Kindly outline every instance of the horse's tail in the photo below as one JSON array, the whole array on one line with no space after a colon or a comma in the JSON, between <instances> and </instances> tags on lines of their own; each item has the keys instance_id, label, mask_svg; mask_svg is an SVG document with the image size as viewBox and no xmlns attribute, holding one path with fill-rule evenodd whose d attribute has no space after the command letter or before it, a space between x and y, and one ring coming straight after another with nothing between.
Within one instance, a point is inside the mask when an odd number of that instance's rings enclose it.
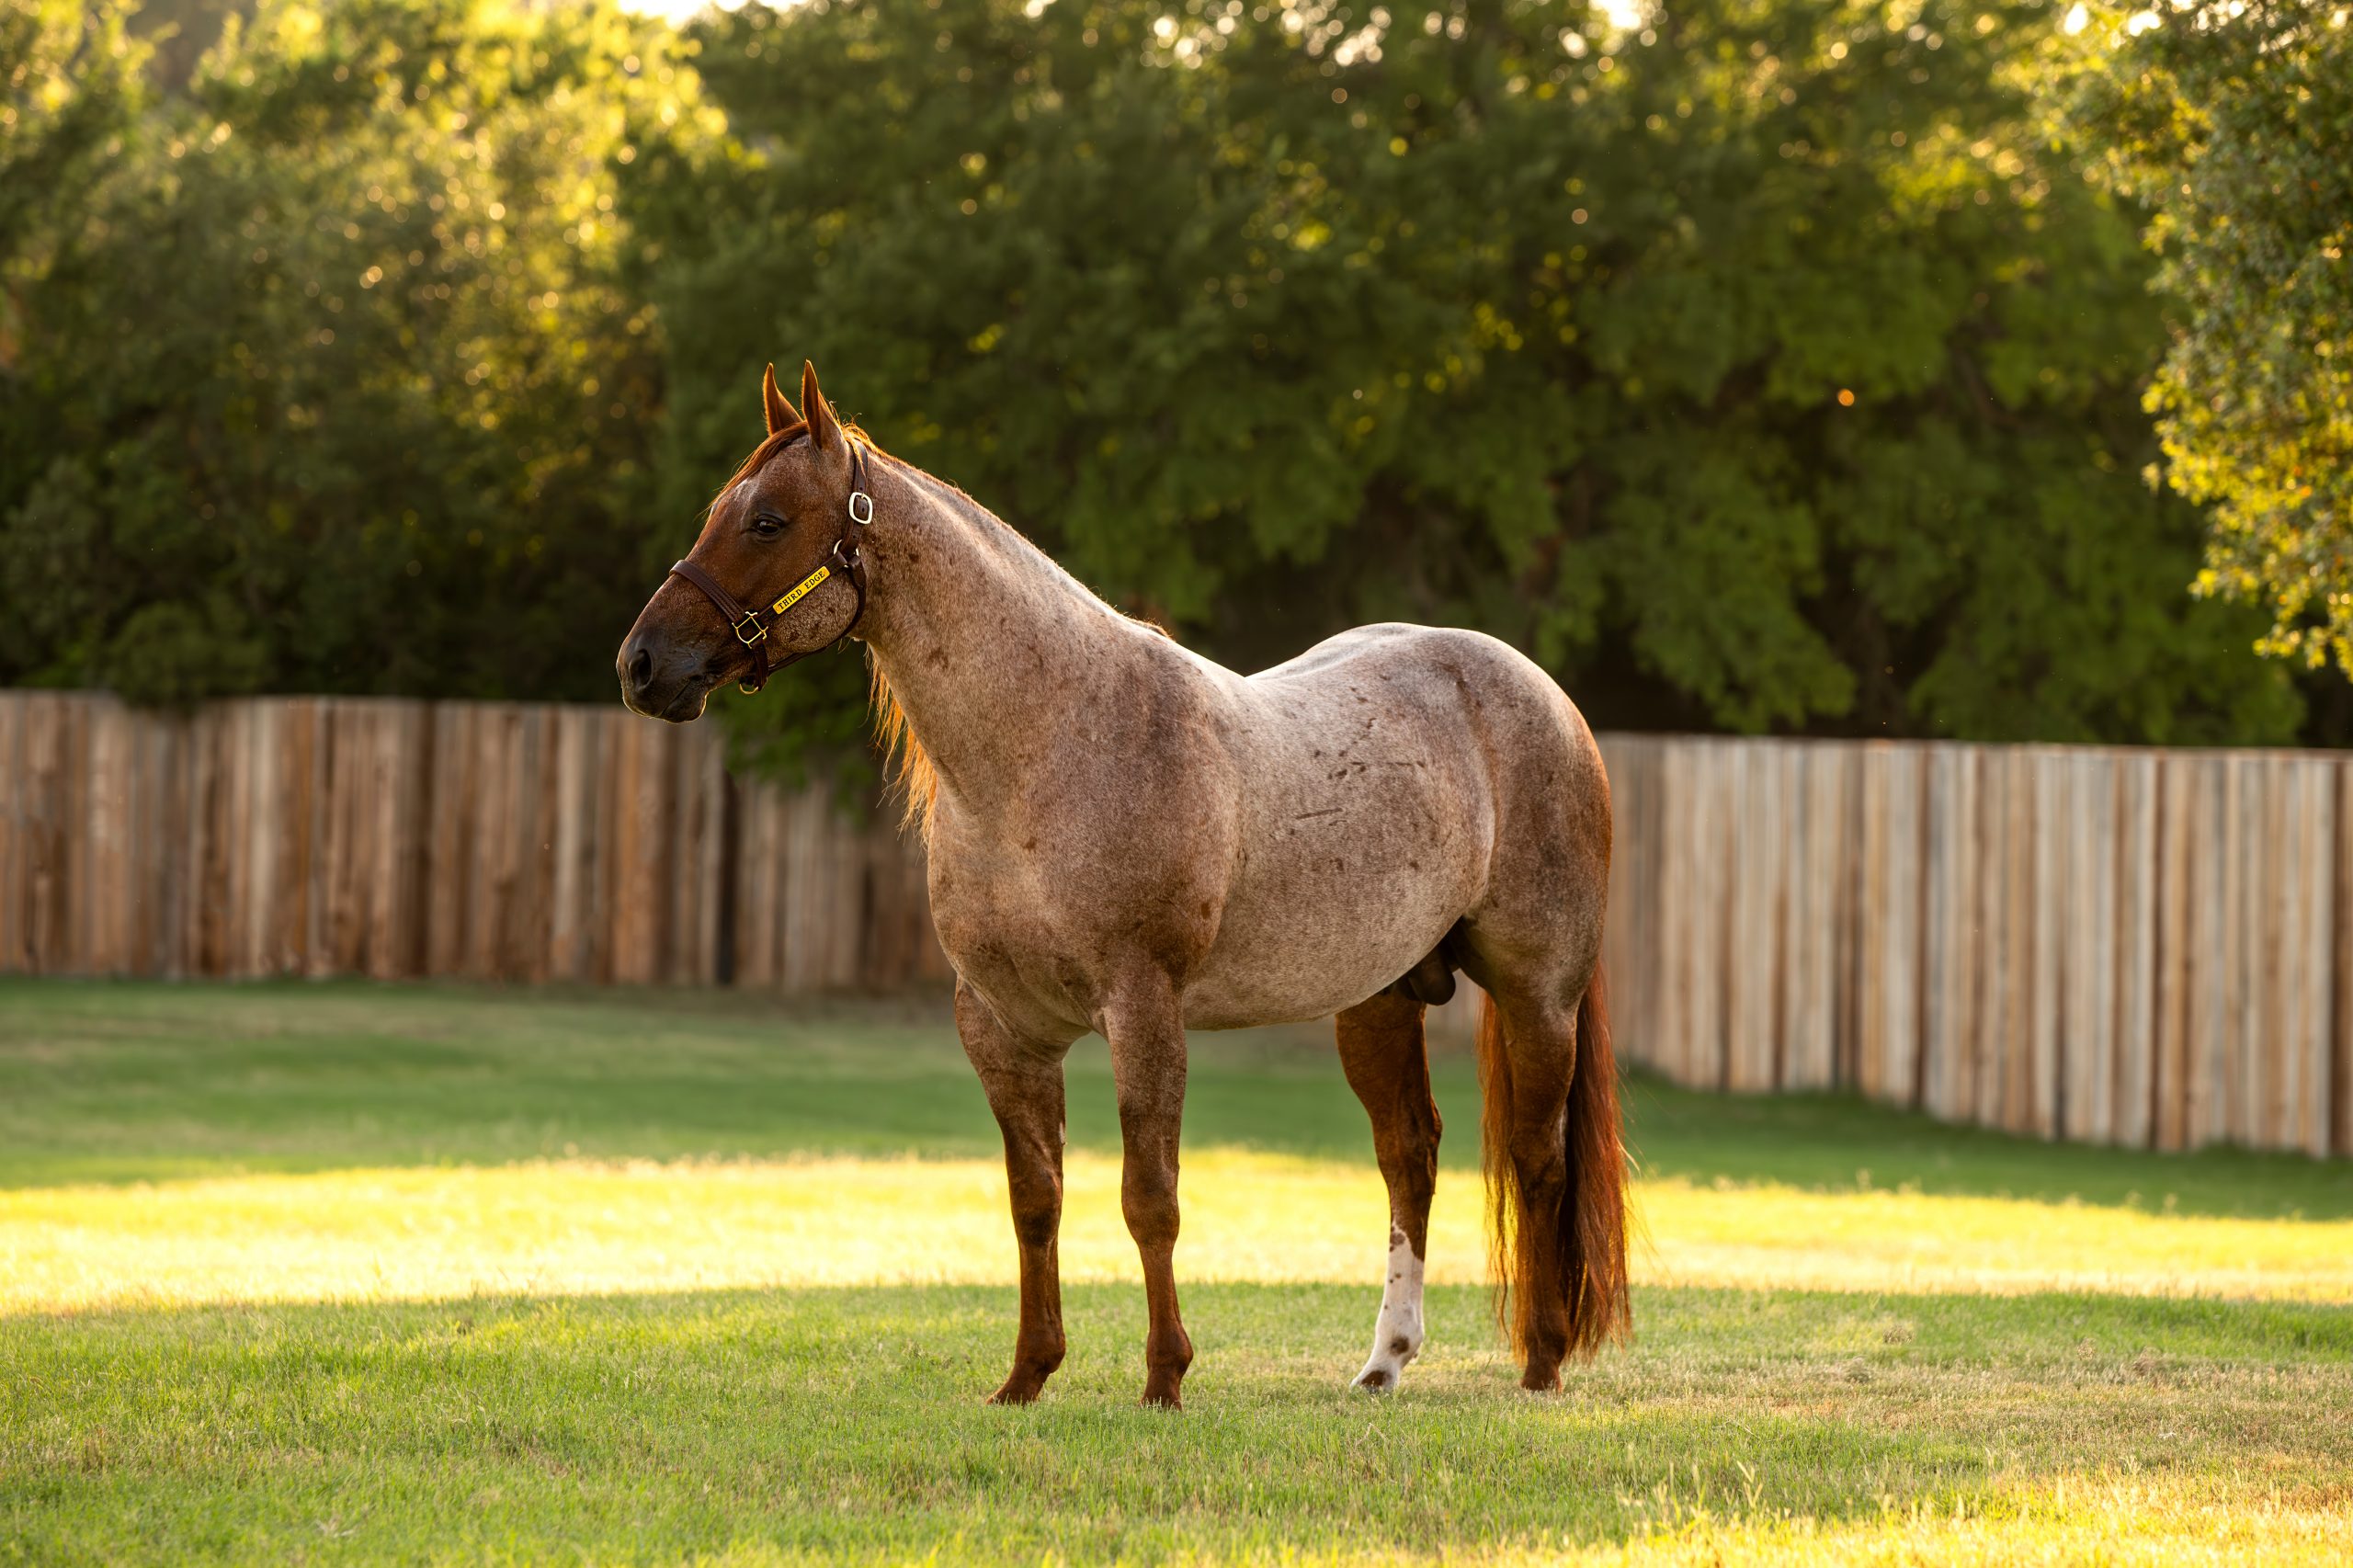
<instances>
[{"instance_id":1,"label":"horse's tail","mask_svg":"<svg viewBox=\"0 0 2353 1568\"><path fill-rule=\"evenodd\" d=\"M1568 1355L1589 1356L1607 1340L1624 1337L1631 1331L1627 1269L1625 1173L1617 1081L1601 973L1597 968L1574 1017L1574 1059L1562 1126L1566 1179L1556 1214L1533 1216L1509 1145L1515 1122L1513 1075L1500 1017L1491 997L1483 996L1477 1040L1483 1095L1483 1159L1488 1192L1495 1313L1518 1354L1526 1358L1548 1304L1566 1306Z\"/></svg>"}]
</instances>

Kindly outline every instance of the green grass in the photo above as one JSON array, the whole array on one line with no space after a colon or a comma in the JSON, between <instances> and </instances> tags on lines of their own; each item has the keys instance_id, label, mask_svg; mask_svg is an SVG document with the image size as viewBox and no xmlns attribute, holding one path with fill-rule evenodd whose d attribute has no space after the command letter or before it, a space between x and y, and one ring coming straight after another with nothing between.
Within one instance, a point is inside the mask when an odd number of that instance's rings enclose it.
<instances>
[{"instance_id":1,"label":"green grass","mask_svg":"<svg viewBox=\"0 0 2353 1568\"><path fill-rule=\"evenodd\" d=\"M608 1158L761 1157L811 1152L996 1158L996 1131L940 1005L786 1006L729 993L574 993L332 983L193 987L0 980L0 1187L394 1165L485 1164L572 1154ZM1749 1098L1696 1095L1640 1077L1627 1090L1631 1143L1649 1176L1703 1183L1768 1181L1821 1192L1875 1188L2143 1207L2195 1214L2353 1218L2353 1164L2225 1150L2179 1157L2018 1140L1898 1115L1842 1095ZM1368 1128L1320 1029L1195 1035L1188 1084L1187 1142L1369 1162ZM1073 1147L1116 1155L1120 1141L1106 1047L1088 1036L1070 1058L1069 1132ZM1468 1053L1440 1051L1432 1075L1450 1133L1440 1149L1448 1168L1476 1167L1477 1087Z\"/></svg>"},{"instance_id":2,"label":"green grass","mask_svg":"<svg viewBox=\"0 0 2353 1568\"><path fill-rule=\"evenodd\" d=\"M1003 1283L826 1284L834 1248L882 1233L876 1278L999 1278L1012 1247L988 1191L995 1131L942 1017L929 1007L790 1009L745 998L330 986L168 987L0 983L0 1562L766 1562L823 1557L1007 1561L1401 1559L2177 1560L2353 1553L2353 1292L2345 1282L2353 1172L2290 1158L2221 1153L2178 1158L2022 1143L1825 1098L1731 1101L1637 1081L1631 1096L1650 1232L1632 1349L1602 1357L1552 1400L1520 1395L1472 1283L1432 1290L1432 1349L1394 1399L1347 1395L1377 1298L1378 1193L1360 1114L1321 1041L1294 1033L1198 1040L1188 1113L1187 1270L1186 1310L1199 1355L1181 1416L1139 1410L1141 1293L1123 1282L1071 1287L1072 1359L1035 1409L982 1408L1010 1348L1013 1292ZM1101 1043L1087 1042L1073 1064L1073 1265L1116 1250L1115 1126ZM1439 1240L1471 1278L1475 1095L1467 1062L1442 1056L1437 1080L1450 1125ZM429 1245L530 1259L530 1278L486 1292L419 1255ZM2110 1232L2178 1264L2125 1293L2096 1289ZM2073 1289L1981 1290L1940 1258L2008 1257ZM1791 1289L1819 1264L1928 1288ZM373 1276L318 1262L330 1241L373 1260ZM1890 1229L1909 1250L1897 1264L1871 1252Z\"/></svg>"}]
</instances>

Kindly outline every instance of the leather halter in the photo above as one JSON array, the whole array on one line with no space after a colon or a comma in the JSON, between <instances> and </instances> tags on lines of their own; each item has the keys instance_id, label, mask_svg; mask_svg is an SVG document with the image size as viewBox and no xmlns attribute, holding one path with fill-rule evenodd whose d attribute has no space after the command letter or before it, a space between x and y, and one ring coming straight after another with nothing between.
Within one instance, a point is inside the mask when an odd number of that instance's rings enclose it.
<instances>
[{"instance_id":1,"label":"leather halter","mask_svg":"<svg viewBox=\"0 0 2353 1568\"><path fill-rule=\"evenodd\" d=\"M688 582L710 599L753 657L753 675L739 682L740 691L756 694L772 674L847 638L862 619L868 598L867 574L861 550L855 541L858 531L872 523L873 505L869 488L865 443L845 431L849 445L851 473L845 521L825 562L765 608L767 617L777 617L836 574L847 576L855 589L858 604L852 618L831 644L796 652L771 663L768 621L761 608L745 605L698 563L683 559L673 563L669 573Z\"/></svg>"}]
</instances>

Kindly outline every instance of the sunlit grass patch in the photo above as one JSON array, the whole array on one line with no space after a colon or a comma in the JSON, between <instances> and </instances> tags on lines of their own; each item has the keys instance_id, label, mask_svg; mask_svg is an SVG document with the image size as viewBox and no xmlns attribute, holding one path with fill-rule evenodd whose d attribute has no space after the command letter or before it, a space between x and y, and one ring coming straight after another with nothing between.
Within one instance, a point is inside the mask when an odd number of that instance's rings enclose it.
<instances>
[{"instance_id":1,"label":"sunlit grass patch","mask_svg":"<svg viewBox=\"0 0 2353 1568\"><path fill-rule=\"evenodd\" d=\"M509 1165L392 1167L0 1190L0 1312L201 1301L417 1299L462 1295L920 1283L1009 1284L1015 1268L1002 1168L996 1161L815 1158L753 1162L536 1161ZM2353 1222L2170 1215L2004 1199L1662 1181L1638 1184L1635 1278L1645 1282L1769 1289L1999 1291L2067 1290L2353 1301ZM1179 1268L1187 1280L1377 1283L1388 1235L1385 1189L1369 1165L1214 1147L1187 1156ZM1137 1256L1120 1214L1118 1161L1083 1149L1069 1156L1062 1254L1065 1278L1081 1281L1138 1279ZM1484 1233L1475 1177L1449 1171L1434 1209L1429 1270L1437 1283L1474 1283L1483 1278Z\"/></svg>"},{"instance_id":2,"label":"sunlit grass patch","mask_svg":"<svg viewBox=\"0 0 2353 1568\"><path fill-rule=\"evenodd\" d=\"M1496 1553L1497 1567L1565 1560L1661 1568L1739 1562L1767 1568L1778 1565L2067 1562L2196 1568L2209 1564L2340 1564L2353 1557L2353 1513L2340 1507L2285 1505L2268 1497L2234 1503L2187 1497L2179 1486L2102 1475L2000 1492L1984 1499L1888 1506L1873 1517L1829 1523L1812 1516L1757 1515L1729 1500L1686 1502L1663 1486L1654 1500L1661 1518L1620 1545L1555 1553L1541 1550Z\"/></svg>"},{"instance_id":3,"label":"sunlit grass patch","mask_svg":"<svg viewBox=\"0 0 2353 1568\"><path fill-rule=\"evenodd\" d=\"M1777 1186L1666 1180L1637 1184L1637 1205L1652 1244L1639 1250L1641 1274L1661 1282L1772 1288L2008 1292L2039 1290L2180 1292L2341 1301L2353 1301L2353 1221L2215 1217L2025 1199L1863 1190L1823 1192Z\"/></svg>"}]
</instances>

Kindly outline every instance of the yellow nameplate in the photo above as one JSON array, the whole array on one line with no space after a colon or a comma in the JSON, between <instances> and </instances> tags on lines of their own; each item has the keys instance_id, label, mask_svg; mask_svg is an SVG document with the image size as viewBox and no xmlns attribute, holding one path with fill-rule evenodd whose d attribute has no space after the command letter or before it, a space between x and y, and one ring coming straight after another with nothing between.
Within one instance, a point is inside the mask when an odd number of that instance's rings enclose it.
<instances>
[{"instance_id":1,"label":"yellow nameplate","mask_svg":"<svg viewBox=\"0 0 2353 1568\"><path fill-rule=\"evenodd\" d=\"M780 614L805 596L831 574L829 567L822 566L776 601L771 608L771 614Z\"/></svg>"}]
</instances>

